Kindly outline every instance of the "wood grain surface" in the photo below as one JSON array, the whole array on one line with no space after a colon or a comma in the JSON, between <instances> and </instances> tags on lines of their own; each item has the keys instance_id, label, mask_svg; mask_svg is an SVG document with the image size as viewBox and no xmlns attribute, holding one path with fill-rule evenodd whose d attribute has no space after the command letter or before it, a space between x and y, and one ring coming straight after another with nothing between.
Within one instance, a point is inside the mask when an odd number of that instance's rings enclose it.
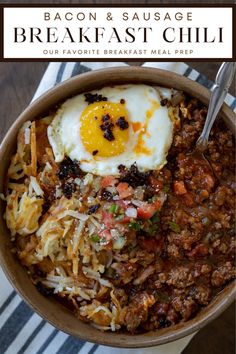
<instances>
[{"instance_id":1,"label":"wood grain surface","mask_svg":"<svg viewBox=\"0 0 236 354\"><path fill-rule=\"evenodd\" d=\"M23 109L28 105L47 66L47 62L42 62L26 63L22 62L20 63L0 63L0 87L1 101L0 124L0 142L12 123ZM190 343L183 352L183 354L233 354L235 351L235 305L233 304L218 318L209 325L203 329L192 339ZM208 77L213 80L219 67L220 63L206 63L191 62L191 66ZM119 3L128 4L147 3L149 4L166 3L164 0L159 2L150 0L135 2L131 0L124 1L120 0L114 1L103 0L105 1L94 0L93 3ZM39 3L53 3L57 4L64 3L73 4L79 1L74 0L66 1L61 0L55 1L45 0L31 0L30 4ZM225 1L210 0L206 1L202 0L197 3L207 4L214 3L225 3ZM13 3L29 3L29 1L19 0ZM231 89L231 93L235 95L235 82ZM8 0L2 0L0 3L12 3ZM179 4L187 1L178 0ZM89 3L85 0L78 3ZM177 3L173 0L167 3ZM234 3L234 1L227 1L227 3ZM196 1L188 1L189 4Z\"/></svg>"}]
</instances>

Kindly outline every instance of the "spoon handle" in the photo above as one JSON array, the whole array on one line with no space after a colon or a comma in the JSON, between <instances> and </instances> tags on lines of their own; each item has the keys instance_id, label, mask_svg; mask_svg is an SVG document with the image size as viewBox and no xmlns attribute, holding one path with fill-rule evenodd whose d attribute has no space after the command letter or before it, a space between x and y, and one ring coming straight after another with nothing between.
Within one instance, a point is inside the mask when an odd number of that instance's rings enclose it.
<instances>
[{"instance_id":1,"label":"spoon handle","mask_svg":"<svg viewBox=\"0 0 236 354\"><path fill-rule=\"evenodd\" d=\"M236 64L233 62L224 62L221 66L216 76L215 82L210 99L207 116L203 130L198 140L197 139L196 147L202 151L206 149L208 142L209 134L211 130L213 124L222 105L227 94L229 88L233 80Z\"/></svg>"}]
</instances>

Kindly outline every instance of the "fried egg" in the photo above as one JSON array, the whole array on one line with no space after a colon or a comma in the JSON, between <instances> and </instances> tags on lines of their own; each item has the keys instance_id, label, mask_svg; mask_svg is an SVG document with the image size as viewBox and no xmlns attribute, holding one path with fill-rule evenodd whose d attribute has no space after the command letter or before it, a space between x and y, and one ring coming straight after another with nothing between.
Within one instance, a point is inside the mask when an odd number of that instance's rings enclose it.
<instances>
[{"instance_id":1,"label":"fried egg","mask_svg":"<svg viewBox=\"0 0 236 354\"><path fill-rule=\"evenodd\" d=\"M128 168L135 162L140 171L144 171L162 168L166 161L166 156L172 142L173 124L169 116L167 106L161 106L161 100L159 92L153 87L141 84L131 84L108 87L75 96L65 101L57 111L53 120L48 129L48 138L53 150L56 162L61 162L67 155L73 160L79 161L82 171L100 175L119 174L118 166L122 164Z\"/></svg>"}]
</instances>

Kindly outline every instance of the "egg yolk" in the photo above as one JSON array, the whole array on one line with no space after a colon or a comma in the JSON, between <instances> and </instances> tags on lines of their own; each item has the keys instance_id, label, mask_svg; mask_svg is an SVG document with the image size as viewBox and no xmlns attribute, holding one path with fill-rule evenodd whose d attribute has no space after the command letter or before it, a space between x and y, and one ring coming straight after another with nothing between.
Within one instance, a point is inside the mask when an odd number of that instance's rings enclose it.
<instances>
[{"instance_id":1,"label":"egg yolk","mask_svg":"<svg viewBox=\"0 0 236 354\"><path fill-rule=\"evenodd\" d=\"M100 102L96 102L87 106L82 113L80 119L80 134L82 142L86 150L94 156L97 157L110 157L118 155L124 152L129 138L129 127L128 114L124 104L105 101Z\"/></svg>"}]
</instances>

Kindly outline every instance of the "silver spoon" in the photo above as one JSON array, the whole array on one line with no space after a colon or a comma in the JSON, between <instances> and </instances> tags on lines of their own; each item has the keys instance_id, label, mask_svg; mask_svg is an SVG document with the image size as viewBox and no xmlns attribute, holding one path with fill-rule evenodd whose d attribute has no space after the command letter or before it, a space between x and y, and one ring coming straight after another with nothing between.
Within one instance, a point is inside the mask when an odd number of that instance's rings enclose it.
<instances>
[{"instance_id":1,"label":"silver spoon","mask_svg":"<svg viewBox=\"0 0 236 354\"><path fill-rule=\"evenodd\" d=\"M217 176L210 162L207 158L204 153L208 146L208 140L211 129L219 111L223 103L233 79L236 66L234 62L224 62L221 66L216 76L215 82L210 99L207 116L202 132L197 141L194 150L187 156L193 159L195 164L201 168L208 169L214 179L214 186L216 187L219 181L219 176Z\"/></svg>"},{"instance_id":2,"label":"silver spoon","mask_svg":"<svg viewBox=\"0 0 236 354\"><path fill-rule=\"evenodd\" d=\"M236 63L232 62L223 62L216 76L215 82L210 99L206 120L201 134L196 143L195 149L202 153L207 149L209 135L213 124L222 105L226 96L230 86L233 80L236 66Z\"/></svg>"}]
</instances>

